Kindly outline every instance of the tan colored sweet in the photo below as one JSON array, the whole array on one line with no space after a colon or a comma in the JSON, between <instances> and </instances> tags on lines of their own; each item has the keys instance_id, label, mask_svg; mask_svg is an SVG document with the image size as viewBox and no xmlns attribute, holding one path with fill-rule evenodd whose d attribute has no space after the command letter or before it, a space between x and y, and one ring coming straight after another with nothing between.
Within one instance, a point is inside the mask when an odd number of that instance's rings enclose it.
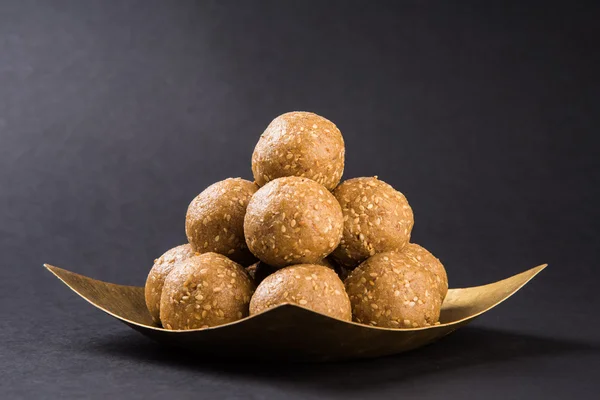
<instances>
[{"instance_id":1,"label":"tan colored sweet","mask_svg":"<svg viewBox=\"0 0 600 400\"><path fill-rule=\"evenodd\" d=\"M363 177L347 180L340 185L332 192L342 207L344 222L343 235L339 246L332 254L333 258L341 265L351 269L369 257L377 253L401 250L409 241L414 221L412 210L403 194L397 191L390 185L374 177Z\"/></svg>"},{"instance_id":2,"label":"tan colored sweet","mask_svg":"<svg viewBox=\"0 0 600 400\"><path fill-rule=\"evenodd\" d=\"M343 138L338 128L330 121L318 115L308 112L290 112L279 116L272 121L261 136L252 156L252 169L255 180L260 187L277 178L289 176L297 176L309 178L321 184L330 190L336 187L340 180L344 169L345 148Z\"/></svg>"},{"instance_id":3,"label":"tan colored sweet","mask_svg":"<svg viewBox=\"0 0 600 400\"><path fill-rule=\"evenodd\" d=\"M256 285L260 284L264 279L270 275L279 269L271 266L261 261L260 261L246 268L247 273L250 275ZM335 270L334 264L327 258L326 258L316 263L316 265L321 265Z\"/></svg>"},{"instance_id":4,"label":"tan colored sweet","mask_svg":"<svg viewBox=\"0 0 600 400\"><path fill-rule=\"evenodd\" d=\"M392 252L386 252L377 254L369 258L353 271L344 283L352 305L352 310L355 321L362 323L380 327L397 328L413 328L433 325L438 321L442 302L439 295L438 288L434 274L402 253Z\"/></svg>"},{"instance_id":5,"label":"tan colored sweet","mask_svg":"<svg viewBox=\"0 0 600 400\"><path fill-rule=\"evenodd\" d=\"M147 307L153 319L156 323L160 323L159 311L160 309L160 301L165 279L177 262L187 259L195 254L190 244L184 244L171 249L166 252L160 257L154 261L154 264L150 271L145 284L145 299Z\"/></svg>"},{"instance_id":6,"label":"tan colored sweet","mask_svg":"<svg viewBox=\"0 0 600 400\"><path fill-rule=\"evenodd\" d=\"M344 285L333 270L327 267L318 265L303 264L287 267L279 270L265 278L257 288L250 302L250 316L282 304L292 303L332 317L344 320L351 321L351 308L349 299L344 289Z\"/></svg>"},{"instance_id":7,"label":"tan colored sweet","mask_svg":"<svg viewBox=\"0 0 600 400\"><path fill-rule=\"evenodd\" d=\"M166 329L179 330L205 328L220 325L238 320L248 315L248 306L255 287L243 267L224 256L216 253L203 253L189 258L177 264L166 278L161 298L160 313L162 324Z\"/></svg>"},{"instance_id":8,"label":"tan colored sweet","mask_svg":"<svg viewBox=\"0 0 600 400\"><path fill-rule=\"evenodd\" d=\"M188 207L185 224L187 237L194 250L200 253L214 252L225 255L229 258L244 265L248 265L256 260L248 249L244 238L243 223L247 205L251 197L259 188L253 183L240 178L229 178L209 186L192 201Z\"/></svg>"},{"instance_id":9,"label":"tan colored sweet","mask_svg":"<svg viewBox=\"0 0 600 400\"><path fill-rule=\"evenodd\" d=\"M420 245L412 243L409 243L402 249L402 253L433 273L435 275L438 288L442 301L444 300L448 291L448 280L446 271L442 263L431 253Z\"/></svg>"},{"instance_id":10,"label":"tan colored sweet","mask_svg":"<svg viewBox=\"0 0 600 400\"><path fill-rule=\"evenodd\" d=\"M271 181L256 192L249 202L244 222L244 231L248 247L252 253L262 261L274 267L282 267L294 264L314 264L326 257L336 248L340 241L343 225L342 213L338 202L326 188L310 179L297 177L285 177Z\"/></svg>"}]
</instances>

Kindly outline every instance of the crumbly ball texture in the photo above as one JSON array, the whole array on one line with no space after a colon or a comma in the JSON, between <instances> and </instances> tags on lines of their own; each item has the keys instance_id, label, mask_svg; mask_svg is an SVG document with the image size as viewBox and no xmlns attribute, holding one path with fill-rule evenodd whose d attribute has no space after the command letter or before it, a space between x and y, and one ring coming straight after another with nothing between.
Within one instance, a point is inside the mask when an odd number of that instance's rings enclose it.
<instances>
[{"instance_id":1,"label":"crumbly ball texture","mask_svg":"<svg viewBox=\"0 0 600 400\"><path fill-rule=\"evenodd\" d=\"M195 255L195 253L190 244L184 244L171 249L155 260L147 278L145 286L145 299L147 307L153 319L156 323L160 323L160 319L159 315L161 295L163 290L164 282L167 276L172 270L176 263L187 259Z\"/></svg>"},{"instance_id":2,"label":"crumbly ball texture","mask_svg":"<svg viewBox=\"0 0 600 400\"><path fill-rule=\"evenodd\" d=\"M230 178L211 185L196 197L189 205L186 216L186 234L189 242L195 250L200 253L214 252L222 254L235 261L244 265L249 265L256 261L248 249L244 238L243 223L248 203L253 194L258 190L258 186L251 182L240 178Z\"/></svg>"},{"instance_id":3,"label":"crumbly ball texture","mask_svg":"<svg viewBox=\"0 0 600 400\"><path fill-rule=\"evenodd\" d=\"M216 253L205 253L187 259L177 264L166 278L161 298L160 315L163 327L167 329L178 330L206 328L232 322L247 316L249 302L255 287L243 267L224 256Z\"/></svg>"},{"instance_id":4,"label":"crumbly ball texture","mask_svg":"<svg viewBox=\"0 0 600 400\"><path fill-rule=\"evenodd\" d=\"M445 299L448 291L448 280L446 270L440 260L427 250L418 244L409 243L402 249L402 253L415 262L417 262L423 267L431 272L435 275L437 285L442 301Z\"/></svg>"},{"instance_id":5,"label":"crumbly ball texture","mask_svg":"<svg viewBox=\"0 0 600 400\"><path fill-rule=\"evenodd\" d=\"M352 269L369 257L377 253L401 250L409 241L414 222L413 213L405 196L386 183L374 177L364 177L346 180L332 192L342 207L344 223L343 235L339 247L331 254L335 260L343 266Z\"/></svg>"},{"instance_id":6,"label":"crumbly ball texture","mask_svg":"<svg viewBox=\"0 0 600 400\"><path fill-rule=\"evenodd\" d=\"M274 267L282 267L294 264L315 264L331 253L338 245L342 234L343 222L342 212L339 204L330 192L323 186L310 179L297 177L285 177L271 181L256 192L249 202L244 222L244 230L247 244L251 252L262 261Z\"/></svg>"},{"instance_id":7,"label":"crumbly ball texture","mask_svg":"<svg viewBox=\"0 0 600 400\"><path fill-rule=\"evenodd\" d=\"M289 112L274 119L261 136L252 156L252 169L255 181L261 186L277 178L289 176L296 176L309 178L321 184L330 190L336 187L340 180L344 169L345 148L343 138L338 128L330 121L318 115L308 112Z\"/></svg>"},{"instance_id":8,"label":"crumbly ball texture","mask_svg":"<svg viewBox=\"0 0 600 400\"><path fill-rule=\"evenodd\" d=\"M349 299L342 282L331 268L319 265L302 264L283 268L268 276L257 288L250 302L250 316L285 303L292 303L335 318L351 321L351 308Z\"/></svg>"},{"instance_id":9,"label":"crumbly ball texture","mask_svg":"<svg viewBox=\"0 0 600 400\"><path fill-rule=\"evenodd\" d=\"M246 268L247 272L254 281L255 284L258 285L267 277L278 270L278 268L270 266L263 262L260 261ZM317 265L321 265L335 270L334 264L327 258L326 258L316 263Z\"/></svg>"},{"instance_id":10,"label":"crumbly ball texture","mask_svg":"<svg viewBox=\"0 0 600 400\"><path fill-rule=\"evenodd\" d=\"M353 315L356 322L375 326L393 328L413 328L434 325L438 321L442 302L440 298L434 274L402 253L392 252L385 252L370 257L352 272L345 282L347 292L351 301Z\"/></svg>"}]
</instances>

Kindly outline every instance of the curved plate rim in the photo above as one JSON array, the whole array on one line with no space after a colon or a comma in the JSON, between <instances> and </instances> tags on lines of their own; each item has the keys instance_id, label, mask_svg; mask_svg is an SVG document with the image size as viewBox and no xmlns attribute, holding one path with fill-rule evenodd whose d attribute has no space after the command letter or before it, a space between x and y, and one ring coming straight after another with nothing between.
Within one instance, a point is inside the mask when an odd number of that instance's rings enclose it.
<instances>
[{"instance_id":1,"label":"curved plate rim","mask_svg":"<svg viewBox=\"0 0 600 400\"><path fill-rule=\"evenodd\" d=\"M131 288L137 290L144 288L137 286L120 285L108 282L101 281L61 268L48 264L42 265L63 283L79 296L95 307L115 318L127 324L134 325L141 328L176 334L182 334L193 332L200 332L225 328L230 326L244 323L249 320L283 308L296 308L325 318L334 320L365 329L398 332L407 332L440 329L460 325L485 313L503 302L512 296L548 266L548 264L542 264L535 267L500 280L483 285L464 288L453 288L452 291L457 290L474 289L496 284L523 274L531 273L531 275L526 279L511 292L496 302L476 313L454 321L446 323L424 327L412 328L390 328L380 327L362 324L352 321L348 321L335 318L329 316L295 304L287 303L274 307L257 314L232 322L213 327L197 329L179 330L171 330L156 326L149 325L130 320L114 313L95 303L83 295L66 281L60 274L69 274L84 278L85 280L127 288Z\"/></svg>"}]
</instances>

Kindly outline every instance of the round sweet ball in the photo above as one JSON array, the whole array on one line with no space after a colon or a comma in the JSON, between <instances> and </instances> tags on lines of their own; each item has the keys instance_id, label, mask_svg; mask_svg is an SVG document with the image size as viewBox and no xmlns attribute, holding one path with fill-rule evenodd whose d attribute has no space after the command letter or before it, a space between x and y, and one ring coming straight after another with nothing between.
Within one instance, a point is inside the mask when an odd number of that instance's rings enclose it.
<instances>
[{"instance_id":1,"label":"round sweet ball","mask_svg":"<svg viewBox=\"0 0 600 400\"><path fill-rule=\"evenodd\" d=\"M250 275L256 285L260 284L264 279L270 275L278 270L278 268L269 265L261 261L259 261L246 268L247 273ZM329 268L335 270L334 264L327 258L326 258L316 263L316 265L321 265Z\"/></svg>"},{"instance_id":2,"label":"round sweet ball","mask_svg":"<svg viewBox=\"0 0 600 400\"><path fill-rule=\"evenodd\" d=\"M344 142L341 133L334 123L318 115L308 112L289 112L274 119L269 125L259 139L252 156L252 169L255 180L260 187L277 178L289 176L297 176L309 178L321 184L330 190L336 187L340 180L343 173L345 152Z\"/></svg>"},{"instance_id":3,"label":"round sweet ball","mask_svg":"<svg viewBox=\"0 0 600 400\"><path fill-rule=\"evenodd\" d=\"M434 274L402 253L392 252L386 252L377 254L369 258L353 271L345 282L347 292L351 301L354 318L357 322L380 327L397 328L413 328L434 325L438 321L442 302L439 295Z\"/></svg>"},{"instance_id":4,"label":"round sweet ball","mask_svg":"<svg viewBox=\"0 0 600 400\"><path fill-rule=\"evenodd\" d=\"M247 205L251 197L259 189L254 183L240 178L229 178L211 185L193 199L187 210L185 227L188 240L196 252L202 253L213 252L222 254L235 261L244 265L249 265L256 260L248 249L244 238L243 223Z\"/></svg>"},{"instance_id":5,"label":"round sweet ball","mask_svg":"<svg viewBox=\"0 0 600 400\"><path fill-rule=\"evenodd\" d=\"M342 207L344 222L343 235L339 246L332 254L333 258L341 265L352 269L370 256L381 252L401 250L409 241L414 222L413 213L405 196L388 184L374 177L364 177L347 180L340 185L332 192Z\"/></svg>"},{"instance_id":6,"label":"round sweet ball","mask_svg":"<svg viewBox=\"0 0 600 400\"><path fill-rule=\"evenodd\" d=\"M321 265L302 264L288 267L279 270L265 278L257 288L250 302L250 316L282 304L292 303L338 319L351 321L351 308L349 298L345 291L343 283L332 269Z\"/></svg>"},{"instance_id":7,"label":"round sweet ball","mask_svg":"<svg viewBox=\"0 0 600 400\"><path fill-rule=\"evenodd\" d=\"M409 243L402 249L402 253L408 257L414 262L418 263L423 267L431 272L435 275L437 285L442 301L445 299L448 291L448 280L446 270L440 260L427 250L418 244Z\"/></svg>"},{"instance_id":8,"label":"round sweet ball","mask_svg":"<svg viewBox=\"0 0 600 400\"><path fill-rule=\"evenodd\" d=\"M163 327L167 329L180 330L206 328L236 321L248 315L248 306L255 287L243 267L224 256L216 253L203 253L189 258L177 264L166 278L161 298L160 316Z\"/></svg>"},{"instance_id":9,"label":"round sweet ball","mask_svg":"<svg viewBox=\"0 0 600 400\"><path fill-rule=\"evenodd\" d=\"M246 241L251 252L263 262L278 268L294 264L316 264L332 252L338 245L342 234L343 222L342 212L338 203L331 193L323 186L307 178L293 177L285 177L271 181L256 192L249 202L244 222L244 230Z\"/></svg>"},{"instance_id":10,"label":"round sweet ball","mask_svg":"<svg viewBox=\"0 0 600 400\"><path fill-rule=\"evenodd\" d=\"M154 322L160 323L160 301L166 276L172 271L176 263L187 259L195 255L195 253L190 244L184 244L171 249L155 260L147 278L145 286L145 302Z\"/></svg>"}]
</instances>

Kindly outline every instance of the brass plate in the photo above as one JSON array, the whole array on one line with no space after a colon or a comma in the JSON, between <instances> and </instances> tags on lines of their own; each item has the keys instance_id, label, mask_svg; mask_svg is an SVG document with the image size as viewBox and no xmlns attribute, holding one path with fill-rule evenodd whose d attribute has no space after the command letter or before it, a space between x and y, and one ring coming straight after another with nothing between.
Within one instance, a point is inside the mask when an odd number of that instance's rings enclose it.
<instances>
[{"instance_id":1,"label":"brass plate","mask_svg":"<svg viewBox=\"0 0 600 400\"><path fill-rule=\"evenodd\" d=\"M146 308L143 287L125 286L98 281L60 268L45 264L46 268L70 288L93 305L154 340L208 356L296 361L320 362L347 359L376 357L400 353L426 345L452 332L507 299L545 268L545 264L503 280L487 285L461 289L450 289L443 305L439 325L424 328L404 329L379 328L335 319L295 305L286 304L257 315L217 327L199 330L175 331L166 330L154 324Z\"/></svg>"}]
</instances>

